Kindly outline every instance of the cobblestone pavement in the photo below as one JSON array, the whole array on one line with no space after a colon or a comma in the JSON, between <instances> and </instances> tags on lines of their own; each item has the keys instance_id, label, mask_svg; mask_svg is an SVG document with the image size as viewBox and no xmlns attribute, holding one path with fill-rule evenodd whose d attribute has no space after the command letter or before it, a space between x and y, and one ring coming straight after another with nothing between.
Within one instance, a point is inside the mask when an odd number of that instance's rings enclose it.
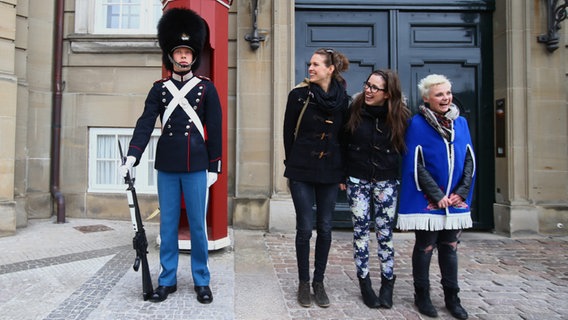
<instances>
[{"instance_id":1,"label":"cobblestone pavement","mask_svg":"<svg viewBox=\"0 0 568 320\"><path fill-rule=\"evenodd\" d=\"M396 264L395 269L397 276L394 295L394 307L390 310L366 308L361 299L352 258L351 234L347 231L335 231L325 283L332 305L328 308L302 308L296 302L297 276L293 234L243 230L230 230L232 246L210 253L211 285L215 298L211 305L201 305L196 301L189 269L190 254L182 253L178 275L178 291L161 304L142 301L141 274L133 271L134 251L131 244L133 234L130 222L86 219L68 219L66 224L57 224L49 220L31 220L27 227L18 229L16 235L0 238L0 319L290 319L426 319L414 309L410 259L414 235L406 233L395 233ZM461 299L472 319L568 319L568 239L537 236L524 239L511 239L484 233L465 233L459 248ZM150 242L149 255L150 268L155 287L159 272L158 248L154 245L159 225L148 222L145 227ZM431 269L432 298L440 313L440 319L453 319L444 308L438 268L434 257ZM380 284L377 256L371 257L371 273L377 292ZM371 247L376 251L376 242Z\"/></svg>"},{"instance_id":2,"label":"cobblestone pavement","mask_svg":"<svg viewBox=\"0 0 568 320\"><path fill-rule=\"evenodd\" d=\"M550 238L542 237L516 240L487 234L465 233L459 246L459 278L461 289L460 298L471 319L568 319L568 243L566 238ZM397 275L394 293L394 305L392 309L370 309L365 306L361 297L352 256L351 234L346 233L335 233L326 274L326 288L331 301L331 307L324 309L318 307L302 308L296 303L297 273L295 266L294 235L270 235L265 238L291 319L431 319L419 314L413 305L413 289L411 271L411 254L413 246L413 234L394 233L396 254L395 271ZM443 292L440 283L439 269L435 253L431 267L431 292L433 304L437 307L440 319L454 319L444 307ZM370 258L371 274L375 290L380 287L379 258L375 255ZM371 246L376 253L376 240Z\"/></svg>"}]
</instances>

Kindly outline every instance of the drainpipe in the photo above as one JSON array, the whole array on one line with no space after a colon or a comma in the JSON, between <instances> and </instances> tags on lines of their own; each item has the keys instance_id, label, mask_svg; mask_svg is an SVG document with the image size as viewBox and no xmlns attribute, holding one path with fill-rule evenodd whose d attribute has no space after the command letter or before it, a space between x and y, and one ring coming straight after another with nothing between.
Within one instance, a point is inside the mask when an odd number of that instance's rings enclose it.
<instances>
[{"instance_id":1,"label":"drainpipe","mask_svg":"<svg viewBox=\"0 0 568 320\"><path fill-rule=\"evenodd\" d=\"M50 187L51 194L57 205L57 223L65 223L65 200L60 188L60 163L61 129L62 82L62 62L64 11L64 0L56 0L55 5L54 40L53 74L52 121L51 126L52 130L51 143L51 168L50 172L51 188Z\"/></svg>"}]
</instances>

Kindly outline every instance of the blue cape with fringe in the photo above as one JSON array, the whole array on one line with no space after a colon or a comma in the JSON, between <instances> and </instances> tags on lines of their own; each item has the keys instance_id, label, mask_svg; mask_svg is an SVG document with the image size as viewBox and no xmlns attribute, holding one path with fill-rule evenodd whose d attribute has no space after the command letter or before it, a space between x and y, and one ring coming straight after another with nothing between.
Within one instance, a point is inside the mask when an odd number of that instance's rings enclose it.
<instances>
[{"instance_id":1,"label":"blue cape with fringe","mask_svg":"<svg viewBox=\"0 0 568 320\"><path fill-rule=\"evenodd\" d=\"M397 227L402 230L425 230L434 231L448 229L463 229L472 227L471 210L471 202L475 179L475 158L470 134L466 119L461 116L454 120L451 143L444 139L426 120L422 115L418 114L412 118L405 137L407 151L403 156L401 186ZM421 155L423 164L445 194L449 196L461 179L465 158L467 153L471 154L474 164L472 183L467 199L460 205L447 208L440 208L428 198L419 186L416 167Z\"/></svg>"}]
</instances>

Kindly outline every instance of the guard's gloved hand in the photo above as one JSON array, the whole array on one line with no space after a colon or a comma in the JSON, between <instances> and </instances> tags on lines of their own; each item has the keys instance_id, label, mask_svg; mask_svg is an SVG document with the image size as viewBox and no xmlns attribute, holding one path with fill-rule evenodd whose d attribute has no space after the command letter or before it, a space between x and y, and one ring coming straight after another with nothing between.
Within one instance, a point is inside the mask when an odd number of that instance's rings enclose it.
<instances>
[{"instance_id":1,"label":"guard's gloved hand","mask_svg":"<svg viewBox=\"0 0 568 320\"><path fill-rule=\"evenodd\" d=\"M133 156L127 156L125 163L120 166L119 169L119 173L122 177L126 177L129 172L131 171L133 166L136 161L136 158Z\"/></svg>"},{"instance_id":2,"label":"guard's gloved hand","mask_svg":"<svg viewBox=\"0 0 568 320\"><path fill-rule=\"evenodd\" d=\"M218 173L214 172L208 172L207 179L207 186L208 188L216 182L218 177Z\"/></svg>"}]
</instances>

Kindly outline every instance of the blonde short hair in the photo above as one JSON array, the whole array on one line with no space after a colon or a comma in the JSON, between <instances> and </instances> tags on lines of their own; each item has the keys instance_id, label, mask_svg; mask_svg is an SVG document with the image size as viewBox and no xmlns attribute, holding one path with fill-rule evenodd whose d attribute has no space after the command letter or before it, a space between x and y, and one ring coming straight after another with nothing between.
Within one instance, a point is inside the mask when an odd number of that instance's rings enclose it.
<instances>
[{"instance_id":1,"label":"blonde short hair","mask_svg":"<svg viewBox=\"0 0 568 320\"><path fill-rule=\"evenodd\" d=\"M436 85L443 84L449 84L451 89L451 82L446 76L437 74L430 74L424 78L419 81L418 85L417 85L419 90L422 97L426 97L429 95L429 91L431 87Z\"/></svg>"}]
</instances>

